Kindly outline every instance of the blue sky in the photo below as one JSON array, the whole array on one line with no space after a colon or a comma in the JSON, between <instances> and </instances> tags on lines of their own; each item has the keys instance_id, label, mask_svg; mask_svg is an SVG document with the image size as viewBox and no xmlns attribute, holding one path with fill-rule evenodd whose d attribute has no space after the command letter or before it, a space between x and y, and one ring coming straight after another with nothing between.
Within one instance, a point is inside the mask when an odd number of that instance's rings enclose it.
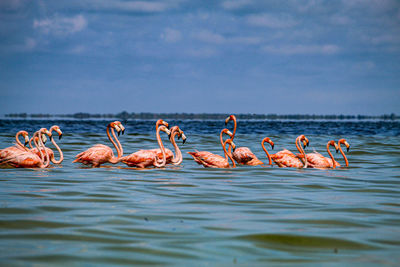
<instances>
[{"instance_id":1,"label":"blue sky","mask_svg":"<svg viewBox=\"0 0 400 267\"><path fill-rule=\"evenodd\" d=\"M316 114L367 114L400 113L400 0L284 1L229 0L223 1L166 0L161 1L85 0L54 1L34 0L0 0L0 113L26 112L31 113L72 113L76 112L115 113L125 110L129 112L170 112Z\"/></svg>"}]
</instances>

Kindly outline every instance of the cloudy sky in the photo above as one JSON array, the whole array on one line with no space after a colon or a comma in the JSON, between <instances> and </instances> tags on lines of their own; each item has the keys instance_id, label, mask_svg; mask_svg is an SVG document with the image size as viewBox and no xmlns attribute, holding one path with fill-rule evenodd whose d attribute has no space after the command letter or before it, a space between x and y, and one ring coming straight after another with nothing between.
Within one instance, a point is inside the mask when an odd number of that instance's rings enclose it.
<instances>
[{"instance_id":1,"label":"cloudy sky","mask_svg":"<svg viewBox=\"0 0 400 267\"><path fill-rule=\"evenodd\" d=\"M77 112L114 113L124 110L131 112L170 112L314 114L367 114L400 113L400 1L396 0L302 0L230 0L222 1L200 0L170 0L148 1L110 0L0 0L0 114L19 112L60 114Z\"/></svg>"}]
</instances>

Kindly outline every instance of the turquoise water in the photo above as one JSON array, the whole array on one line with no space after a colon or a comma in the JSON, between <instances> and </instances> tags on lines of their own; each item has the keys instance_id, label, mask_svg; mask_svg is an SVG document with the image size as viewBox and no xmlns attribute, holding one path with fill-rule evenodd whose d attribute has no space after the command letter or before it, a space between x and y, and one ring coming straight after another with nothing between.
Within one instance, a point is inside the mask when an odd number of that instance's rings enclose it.
<instances>
[{"instance_id":1,"label":"turquoise water","mask_svg":"<svg viewBox=\"0 0 400 267\"><path fill-rule=\"evenodd\" d=\"M325 143L331 139L346 138L352 147L348 155L350 167L335 170L297 169L281 169L276 166L239 167L235 169L208 169L196 164L186 152L196 150L205 150L222 155L218 135L225 123L217 121L195 122L171 121L170 125L179 124L189 139L181 148L184 158L182 166L143 170L127 168L123 165L105 165L101 168L93 169L72 162L74 155L97 143L110 144L105 135L105 121L12 121L0 120L0 147L4 148L13 141L13 136L18 129L32 130L58 124L64 132L64 138L58 142L64 153L65 159L62 165L42 170L20 169L0 169L0 262L4 265L138 265L240 265L254 266L273 265L377 265L395 266L400 264L400 127L399 122L289 122L239 121L235 142L238 147L247 145L262 161L266 159L259 143L267 135L276 143L273 153L285 148L294 151L294 138L303 132L310 140L309 153L314 149L325 154ZM126 155L141 149L155 148L154 121L126 121L126 134L120 137ZM338 155L338 161L343 164L342 158Z\"/></svg>"}]
</instances>

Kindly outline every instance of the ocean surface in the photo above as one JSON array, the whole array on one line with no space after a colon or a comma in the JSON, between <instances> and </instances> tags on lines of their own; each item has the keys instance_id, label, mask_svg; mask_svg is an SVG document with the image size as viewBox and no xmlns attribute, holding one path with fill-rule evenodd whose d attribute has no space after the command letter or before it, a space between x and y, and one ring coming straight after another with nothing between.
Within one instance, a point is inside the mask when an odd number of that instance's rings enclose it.
<instances>
[{"instance_id":1,"label":"ocean surface","mask_svg":"<svg viewBox=\"0 0 400 267\"><path fill-rule=\"evenodd\" d=\"M64 152L65 159L61 165L43 169L0 169L0 266L97 266L142 265L219 266L284 266L291 265L314 266L400 266L400 121L239 121L235 143L237 147L248 146L262 161L267 162L260 145L262 138L268 136L275 144L274 153L285 148L295 151L294 139L303 133L311 140L307 152L319 151L326 156L326 142L346 138L351 147L347 155L351 166L331 170L279 168L275 166L240 166L234 169L208 169L196 163L186 152L203 149L223 156L218 134L225 126L224 121L168 121L171 126L178 124L188 138L184 146L178 141L184 157L182 165L156 169L137 170L122 164L106 164L100 168L90 168L72 162L75 155L98 143L110 145L105 133L108 120L0 120L0 149L13 144L16 131L23 129L31 132L58 124L65 135L57 142ZM122 121L127 132L119 137L126 155L141 149L156 148L155 121L130 121ZM334 153L340 164L345 165L342 156ZM164 136L166 146L173 149Z\"/></svg>"}]
</instances>

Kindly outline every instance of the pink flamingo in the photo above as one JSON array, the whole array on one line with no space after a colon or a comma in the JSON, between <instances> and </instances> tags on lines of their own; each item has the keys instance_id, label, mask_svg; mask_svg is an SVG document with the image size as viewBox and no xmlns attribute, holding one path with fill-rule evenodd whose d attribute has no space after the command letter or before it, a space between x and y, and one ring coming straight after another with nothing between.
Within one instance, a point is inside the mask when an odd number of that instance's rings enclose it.
<instances>
[{"instance_id":1,"label":"pink flamingo","mask_svg":"<svg viewBox=\"0 0 400 267\"><path fill-rule=\"evenodd\" d=\"M338 146L333 139L327 143L326 149L330 157L330 158L325 157L321 154L317 152L309 153L306 154L306 158L308 163L308 167L311 168L320 168L322 169L327 168L331 168L335 169L337 165L340 168L340 164L336 161L335 160L332 154L329 150L330 146L334 146L337 152L338 150ZM298 157L303 157L303 155L298 155Z\"/></svg>"},{"instance_id":2,"label":"pink flamingo","mask_svg":"<svg viewBox=\"0 0 400 267\"><path fill-rule=\"evenodd\" d=\"M170 132L165 125L162 125L157 128L156 135L157 141L159 146L162 153L162 159L160 163L157 155L156 149L146 150L140 150L129 155L121 158L118 160L124 163L131 167L136 167L143 168L151 166L158 167L164 167L166 163L166 156L165 149L160 136L160 130L170 135Z\"/></svg>"},{"instance_id":3,"label":"pink flamingo","mask_svg":"<svg viewBox=\"0 0 400 267\"><path fill-rule=\"evenodd\" d=\"M117 157L115 157L111 148L107 146L102 144L98 144L75 156L76 158L72 163L79 162L86 165L91 165L94 167L98 167L102 164L108 162L114 164L118 163L120 158L123 154L123 150L121 145L118 139L115 134L114 129L119 133L121 131L123 135L125 129L123 125L119 121L115 121L108 124L106 130L107 135L109 140L114 146L117 152ZM110 134L110 128L114 139L117 141L115 143Z\"/></svg>"},{"instance_id":4,"label":"pink flamingo","mask_svg":"<svg viewBox=\"0 0 400 267\"><path fill-rule=\"evenodd\" d=\"M53 162L55 164L60 164L63 160L63 153L59 146L56 143L52 135L50 138L51 141L58 151L60 155L60 159L56 161L53 150L47 147L46 148L47 152L49 155L51 162ZM51 134L54 130L55 131L58 133L60 139L62 138L62 134L63 134L59 126L55 125L51 127L49 131ZM37 148L32 148L31 151L39 156L40 154Z\"/></svg>"},{"instance_id":5,"label":"pink flamingo","mask_svg":"<svg viewBox=\"0 0 400 267\"><path fill-rule=\"evenodd\" d=\"M343 144L346 146L347 152L349 151L350 147L349 143L345 140L347 139L340 139L338 142L338 147L341 153L344 158L346 167L350 166L349 165L349 164L348 160L343 151L340 145Z\"/></svg>"},{"instance_id":6,"label":"pink flamingo","mask_svg":"<svg viewBox=\"0 0 400 267\"><path fill-rule=\"evenodd\" d=\"M265 164L260 160L259 160L253 152L247 147L238 147L233 153L232 155L234 159L238 164L245 165L252 165L252 166ZM233 121L234 123L234 127L232 135L230 138L232 140L234 139L237 127L237 122L236 117L235 115L231 115L225 119L225 125L227 125L229 121ZM231 152L231 147L229 147L229 152Z\"/></svg>"},{"instance_id":7,"label":"pink flamingo","mask_svg":"<svg viewBox=\"0 0 400 267\"><path fill-rule=\"evenodd\" d=\"M29 141L29 139L28 132L24 131L18 131L15 137L16 141L16 145L5 148L0 150L0 160L4 160L14 156L19 153L29 151L25 146ZM24 137L25 141L25 145L24 145L20 142L19 137L21 135Z\"/></svg>"},{"instance_id":8,"label":"pink flamingo","mask_svg":"<svg viewBox=\"0 0 400 267\"><path fill-rule=\"evenodd\" d=\"M173 153L170 149L166 148L163 149L165 149L166 157L166 164L170 164L174 158L174 154ZM157 153L158 157L157 161L160 163L162 162L162 151L158 148L154 149L150 149L155 153ZM169 128L169 124L163 120L161 119L159 119L156 123L156 131L160 125L164 125L168 130Z\"/></svg>"},{"instance_id":9,"label":"pink flamingo","mask_svg":"<svg viewBox=\"0 0 400 267\"><path fill-rule=\"evenodd\" d=\"M175 165L180 165L183 160L182 154L178 146L175 141L175 136L178 136L178 139L182 138L182 142L183 144L185 143L187 138L186 137L183 131L177 126L173 126L171 129L170 141L173 145L175 150L175 155L171 161L172 164Z\"/></svg>"},{"instance_id":10,"label":"pink flamingo","mask_svg":"<svg viewBox=\"0 0 400 267\"><path fill-rule=\"evenodd\" d=\"M286 149L282 150L275 154L271 155L270 155L272 160L280 167L288 167L303 168L307 168L307 158L305 157L305 153L303 149L301 147L300 142L302 141L306 144L304 147L309 144L309 143L308 139L303 135L299 135L296 139L295 143L298 150L303 156L301 161L296 155L293 154L293 153Z\"/></svg>"},{"instance_id":11,"label":"pink flamingo","mask_svg":"<svg viewBox=\"0 0 400 267\"><path fill-rule=\"evenodd\" d=\"M231 154L227 152L226 148L226 144L228 144L232 147L234 152L236 147L232 140L231 139L227 139L223 144L222 142L222 146L225 156L225 158L219 155L217 155L207 151L188 152L188 154L192 155L195 161L199 164L203 165L204 167L217 168L228 168L230 167L229 163L228 158L232 161L232 167L235 168L236 166L235 162Z\"/></svg>"},{"instance_id":12,"label":"pink flamingo","mask_svg":"<svg viewBox=\"0 0 400 267\"><path fill-rule=\"evenodd\" d=\"M226 144L230 144L229 148L230 147L233 146L232 147L236 148L236 147L232 140L228 138L224 143L223 138L223 134L228 134L226 135L232 136L233 134L226 128L220 131L220 142L222 146L224 152L225 158L222 157L218 155L205 151L188 152L188 154L192 155L194 159L198 164L202 164L204 167L219 168L229 168L228 156L230 158L233 164L233 167L237 167L231 153L226 151Z\"/></svg>"},{"instance_id":13,"label":"pink flamingo","mask_svg":"<svg viewBox=\"0 0 400 267\"><path fill-rule=\"evenodd\" d=\"M39 152L40 150L40 157L30 151L25 151L21 150L22 152L16 154L9 158L0 161L0 165L8 167L21 168L48 168L50 161L49 156L43 142L44 137L45 134L49 135L51 133L47 129L41 128L40 130L34 133L34 143L36 147L40 147ZM41 152L43 148L44 152L45 150L45 155Z\"/></svg>"},{"instance_id":14,"label":"pink flamingo","mask_svg":"<svg viewBox=\"0 0 400 267\"><path fill-rule=\"evenodd\" d=\"M266 154L269 161L269 165L272 165L272 160L270 155L264 145L265 142L269 143L271 146L273 150L274 148L274 144L270 138L269 137L265 137L261 142L261 145L263 149Z\"/></svg>"}]
</instances>

